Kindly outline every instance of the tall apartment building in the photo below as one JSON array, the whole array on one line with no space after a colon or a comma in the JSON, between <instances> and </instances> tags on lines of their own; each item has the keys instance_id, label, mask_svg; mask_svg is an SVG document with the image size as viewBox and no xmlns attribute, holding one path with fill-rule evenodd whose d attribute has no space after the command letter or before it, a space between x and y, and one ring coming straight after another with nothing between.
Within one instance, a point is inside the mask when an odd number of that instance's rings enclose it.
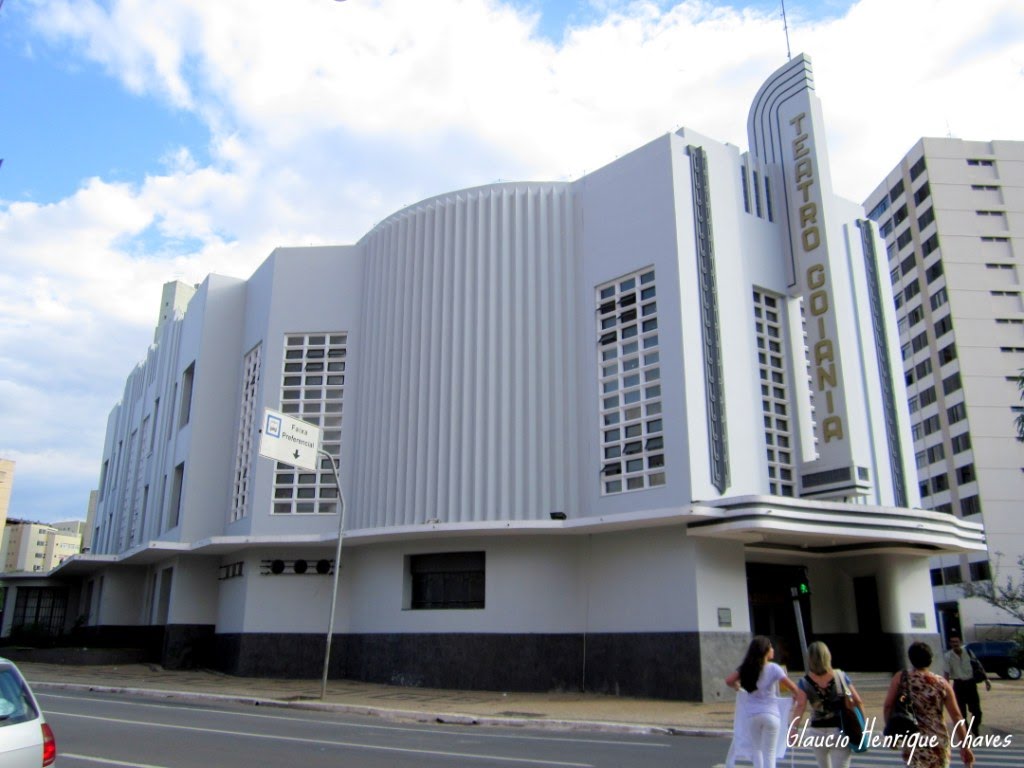
<instances>
[{"instance_id":1,"label":"tall apartment building","mask_svg":"<svg viewBox=\"0 0 1024 768\"><path fill-rule=\"evenodd\" d=\"M11 460L0 458L0 531L2 531L8 516L9 507L13 484L15 469L15 462Z\"/></svg>"},{"instance_id":2,"label":"tall apartment building","mask_svg":"<svg viewBox=\"0 0 1024 768\"><path fill-rule=\"evenodd\" d=\"M943 635L957 630L971 637L989 635L1012 618L977 599L964 600L959 584L1013 575L1019 581L1018 556L1024 553L1024 524L1020 515L1024 489L1024 445L1016 440L1015 418L1023 409L1017 382L1024 363L1024 142L925 138L919 141L866 200L865 207L884 239L900 340L922 506L964 519L984 522L989 551L944 555L933 558L931 570L934 597Z\"/></svg>"}]
</instances>

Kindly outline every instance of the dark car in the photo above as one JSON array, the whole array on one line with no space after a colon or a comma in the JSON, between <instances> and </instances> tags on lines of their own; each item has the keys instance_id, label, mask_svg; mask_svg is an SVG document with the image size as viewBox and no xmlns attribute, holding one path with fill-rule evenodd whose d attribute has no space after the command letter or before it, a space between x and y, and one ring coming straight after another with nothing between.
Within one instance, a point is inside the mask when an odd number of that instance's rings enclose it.
<instances>
[{"instance_id":1,"label":"dark car","mask_svg":"<svg viewBox=\"0 0 1024 768\"><path fill-rule=\"evenodd\" d=\"M1013 680L1021 679L1021 647L1015 641L984 641L968 643L965 647L979 659L987 672L997 674L1001 677Z\"/></svg>"}]
</instances>

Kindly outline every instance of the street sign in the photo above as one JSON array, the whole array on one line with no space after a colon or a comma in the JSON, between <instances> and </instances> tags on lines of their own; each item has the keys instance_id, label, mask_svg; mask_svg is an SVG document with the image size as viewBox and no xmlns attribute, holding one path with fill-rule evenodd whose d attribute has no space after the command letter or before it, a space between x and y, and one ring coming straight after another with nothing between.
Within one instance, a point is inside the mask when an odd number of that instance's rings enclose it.
<instances>
[{"instance_id":1,"label":"street sign","mask_svg":"<svg viewBox=\"0 0 1024 768\"><path fill-rule=\"evenodd\" d=\"M313 471L317 470L319 458L318 454L321 444L321 429L317 426L269 409L265 409L259 449L259 455L301 468Z\"/></svg>"}]
</instances>

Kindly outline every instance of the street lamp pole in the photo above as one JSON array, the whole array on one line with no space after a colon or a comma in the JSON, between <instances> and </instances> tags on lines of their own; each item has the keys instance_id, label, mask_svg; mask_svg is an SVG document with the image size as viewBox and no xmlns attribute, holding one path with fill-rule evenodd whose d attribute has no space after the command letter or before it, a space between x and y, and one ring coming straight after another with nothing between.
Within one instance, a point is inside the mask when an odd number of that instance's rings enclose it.
<instances>
[{"instance_id":1,"label":"street lamp pole","mask_svg":"<svg viewBox=\"0 0 1024 768\"><path fill-rule=\"evenodd\" d=\"M321 687L321 700L325 699L326 693L332 638L334 630L338 589L341 566L341 559L346 505L340 481L338 466L336 459L321 448L317 452L328 459L334 476L338 493L339 507L339 520L332 589L332 596L330 605L329 622L326 638Z\"/></svg>"}]
</instances>

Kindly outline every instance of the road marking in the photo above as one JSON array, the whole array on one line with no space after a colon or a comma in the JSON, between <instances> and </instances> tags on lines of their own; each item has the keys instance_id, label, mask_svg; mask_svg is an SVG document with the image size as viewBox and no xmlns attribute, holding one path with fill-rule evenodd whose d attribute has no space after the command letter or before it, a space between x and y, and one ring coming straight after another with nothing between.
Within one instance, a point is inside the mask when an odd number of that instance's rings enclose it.
<instances>
[{"instance_id":1,"label":"road marking","mask_svg":"<svg viewBox=\"0 0 1024 768\"><path fill-rule=\"evenodd\" d=\"M130 720L69 713L51 713L66 717L131 725L205 733L223 736L232 736L313 744L365 750L437 756L438 757L487 760L499 762L556 766L564 766L568 768L595 768L592 764L489 755L433 750L414 749L339 741L222 730L218 729Z\"/></svg>"},{"instance_id":2,"label":"road marking","mask_svg":"<svg viewBox=\"0 0 1024 768\"><path fill-rule=\"evenodd\" d=\"M105 758L62 752L58 755L62 763L65 760L76 760L115 766L123 766L127 768L170 768L167 766L163 766L152 764L143 764L136 762L126 762Z\"/></svg>"},{"instance_id":3,"label":"road marking","mask_svg":"<svg viewBox=\"0 0 1024 768\"><path fill-rule=\"evenodd\" d=\"M456 735L469 735L478 738L525 740L652 748L669 748L671 744L596 738L592 739L550 736L535 736L516 734L503 734L484 732L475 729L470 731L464 727L453 729L449 727L439 727L436 723L424 721L424 727L419 728L408 726L385 725L314 720L301 717L249 712L241 712L229 709L217 709L194 706L183 706L169 703L165 704L140 702L127 702L122 699L110 699L102 698L101 701L137 708L144 707L181 710L191 712L206 712L257 719L268 719L302 723L321 722L329 723L333 726L364 730L378 730L417 733L422 733L429 727L429 732ZM53 694L37 694L37 698L52 698L80 702L83 698ZM374 715L360 715L356 713L334 712L327 710L308 710L320 714L372 717ZM54 711L49 708L44 708L46 713L66 714Z\"/></svg>"}]
</instances>

